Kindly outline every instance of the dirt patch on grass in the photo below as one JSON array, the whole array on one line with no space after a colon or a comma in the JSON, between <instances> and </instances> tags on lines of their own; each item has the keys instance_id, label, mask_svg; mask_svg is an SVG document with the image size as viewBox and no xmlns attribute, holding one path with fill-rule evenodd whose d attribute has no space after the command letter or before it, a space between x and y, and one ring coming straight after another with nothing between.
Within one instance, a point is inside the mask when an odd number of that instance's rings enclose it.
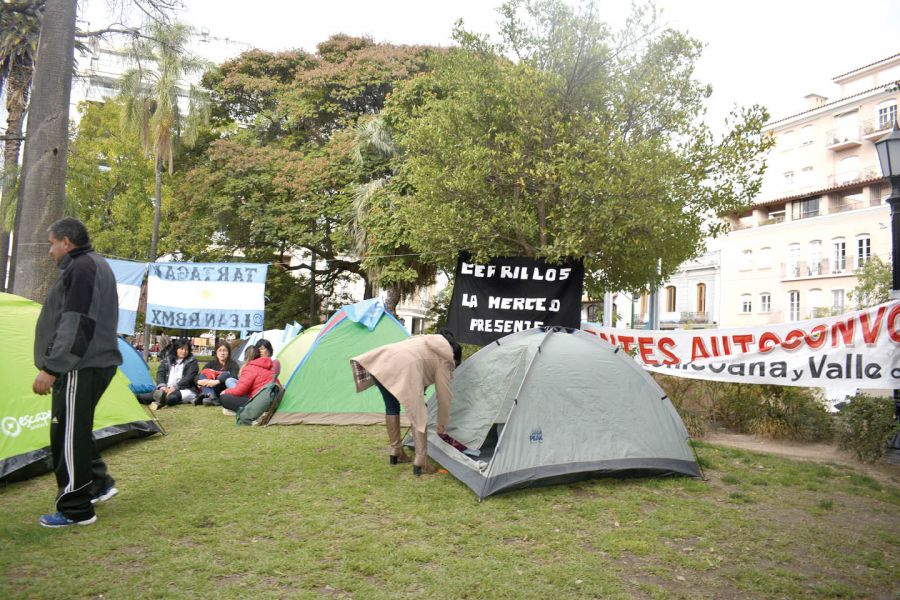
<instances>
[{"instance_id":1,"label":"dirt patch on grass","mask_svg":"<svg viewBox=\"0 0 900 600\"><path fill-rule=\"evenodd\" d=\"M880 481L894 485L900 484L900 465L890 464L883 462L872 465L860 462L850 453L839 448L834 444L806 443L766 439L751 435L719 431L707 433L701 440L713 444L807 461L839 464L853 467Z\"/></svg>"},{"instance_id":2,"label":"dirt patch on grass","mask_svg":"<svg viewBox=\"0 0 900 600\"><path fill-rule=\"evenodd\" d=\"M347 591L336 588L329 585L325 585L315 589L318 595L332 597L351 597L351 594Z\"/></svg>"}]
</instances>

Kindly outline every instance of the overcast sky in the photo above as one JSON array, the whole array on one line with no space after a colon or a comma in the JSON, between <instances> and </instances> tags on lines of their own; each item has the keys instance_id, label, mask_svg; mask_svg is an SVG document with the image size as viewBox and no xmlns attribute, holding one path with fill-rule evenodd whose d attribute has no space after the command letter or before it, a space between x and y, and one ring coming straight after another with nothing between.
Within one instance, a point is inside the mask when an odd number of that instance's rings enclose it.
<instances>
[{"instance_id":1,"label":"overcast sky","mask_svg":"<svg viewBox=\"0 0 900 600\"><path fill-rule=\"evenodd\" d=\"M714 92L710 105L710 124L717 128L732 106L759 103L768 107L773 118L780 118L805 109L804 95L815 91L832 99L836 95L831 77L900 52L900 3L896 0L757 0L751 3L726 0L658 0L666 24L689 33L707 44L697 75L703 81L712 84ZM184 0L186 9L179 19L194 26L208 28L211 36L237 40L265 50L304 49L313 52L317 44L336 32L369 36L380 42L450 45L453 23L461 17L469 30L496 35L499 0L339 0L335 1L223 0ZM629 8L630 0L597 1L600 12L612 23L618 23ZM85 15L94 27L104 22L106 0L86 0Z\"/></svg>"}]
</instances>

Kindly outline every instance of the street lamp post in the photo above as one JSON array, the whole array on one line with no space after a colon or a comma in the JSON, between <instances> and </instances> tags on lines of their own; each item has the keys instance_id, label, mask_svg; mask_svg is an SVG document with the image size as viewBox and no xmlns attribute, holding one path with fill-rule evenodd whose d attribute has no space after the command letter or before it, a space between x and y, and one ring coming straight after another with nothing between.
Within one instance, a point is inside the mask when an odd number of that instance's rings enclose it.
<instances>
[{"instance_id":1,"label":"street lamp post","mask_svg":"<svg viewBox=\"0 0 900 600\"><path fill-rule=\"evenodd\" d=\"M891 299L900 299L900 130L895 119L893 130L875 143L877 153L883 176L888 179L891 185L891 193L887 201L890 206L891 220L892 258L892 286Z\"/></svg>"},{"instance_id":2,"label":"street lamp post","mask_svg":"<svg viewBox=\"0 0 900 600\"><path fill-rule=\"evenodd\" d=\"M887 178L891 185L891 192L888 200L891 216L892 262L892 290L890 296L892 300L900 299L900 132L896 118L892 131L875 143L877 153L883 176ZM900 419L900 389L894 389L895 411ZM896 444L897 435L892 443Z\"/></svg>"}]
</instances>

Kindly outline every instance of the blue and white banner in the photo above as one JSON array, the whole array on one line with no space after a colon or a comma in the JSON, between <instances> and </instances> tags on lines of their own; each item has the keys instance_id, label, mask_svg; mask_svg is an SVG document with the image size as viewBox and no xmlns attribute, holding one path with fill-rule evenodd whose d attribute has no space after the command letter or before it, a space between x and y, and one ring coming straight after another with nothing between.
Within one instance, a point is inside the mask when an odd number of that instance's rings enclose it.
<instances>
[{"instance_id":1,"label":"blue and white banner","mask_svg":"<svg viewBox=\"0 0 900 600\"><path fill-rule=\"evenodd\" d=\"M135 323L144 276L147 270L148 263L106 258L108 263L112 269L116 279L118 296L119 314L118 320L117 333L125 335L133 335L135 331Z\"/></svg>"},{"instance_id":2,"label":"blue and white banner","mask_svg":"<svg viewBox=\"0 0 900 600\"><path fill-rule=\"evenodd\" d=\"M264 300L265 284L268 265L241 263L152 263L149 267L147 308L147 323L171 328L258 331L264 330Z\"/></svg>"}]
</instances>

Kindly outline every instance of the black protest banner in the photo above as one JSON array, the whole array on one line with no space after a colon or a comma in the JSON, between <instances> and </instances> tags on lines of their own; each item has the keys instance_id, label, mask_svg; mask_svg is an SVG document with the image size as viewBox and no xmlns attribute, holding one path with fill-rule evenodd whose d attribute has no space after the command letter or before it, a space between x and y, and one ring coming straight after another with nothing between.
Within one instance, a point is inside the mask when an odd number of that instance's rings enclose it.
<instances>
[{"instance_id":1,"label":"black protest banner","mask_svg":"<svg viewBox=\"0 0 900 600\"><path fill-rule=\"evenodd\" d=\"M458 258L454 287L448 315L448 327L460 342L484 345L512 332L548 325L555 325L576 328L580 327L584 269L582 261L570 261L560 264L550 264L545 261L522 257L495 258L485 265L472 263L468 254L464 253Z\"/></svg>"}]
</instances>

